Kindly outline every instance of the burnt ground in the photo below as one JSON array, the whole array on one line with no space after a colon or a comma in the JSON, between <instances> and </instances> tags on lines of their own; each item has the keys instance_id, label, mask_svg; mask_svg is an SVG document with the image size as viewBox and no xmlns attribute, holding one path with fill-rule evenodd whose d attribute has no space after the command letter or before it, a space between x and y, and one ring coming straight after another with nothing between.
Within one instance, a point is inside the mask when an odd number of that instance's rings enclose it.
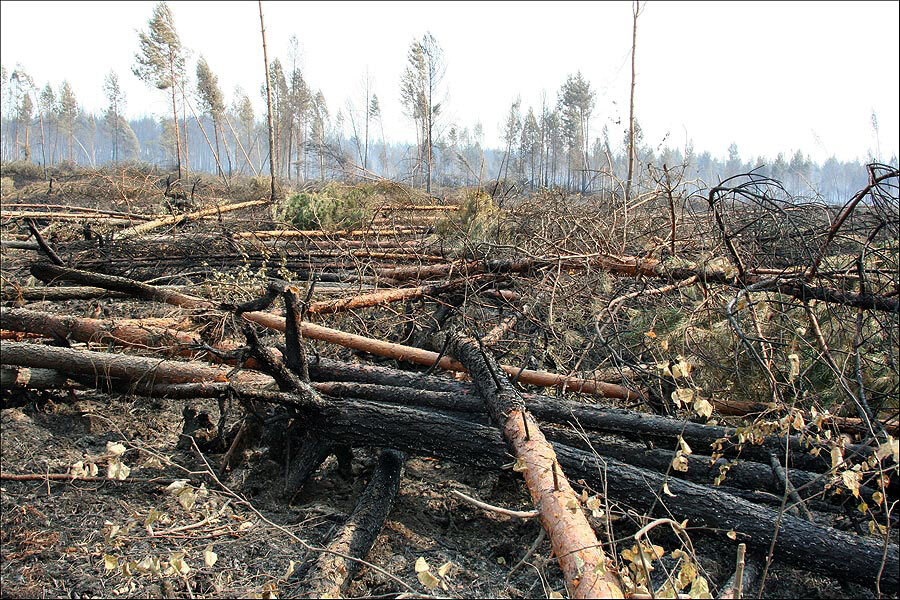
<instances>
[{"instance_id":1,"label":"burnt ground","mask_svg":"<svg viewBox=\"0 0 900 600\"><path fill-rule=\"evenodd\" d=\"M285 598L299 591L304 568L317 554L298 545L290 533L312 546L322 546L345 519L366 483L375 453L356 450L349 479L339 474L335 458L329 458L290 506L280 498L281 468L260 450L250 451L241 465L218 485L206 475L207 465L194 450L177 448L184 403L83 391L50 394L30 392L3 399L10 407L2 410L2 467L5 473L65 473L77 461L97 463L100 477L107 471L107 443L122 443L127 449L122 458L134 478L161 478L159 483L3 481L1 499L2 596L12 598L47 597L244 597L269 593ZM452 561L444 594L457 597L536 597L564 591L562 578L545 539L526 563L512 572L539 534L539 523L498 515L457 500L449 491L454 489L503 507L528 511L529 500L523 483L515 472L485 472L439 460L415 457L408 459L398 499L368 559L421 593L428 593L416 579L414 564L422 556L435 568ZM776 566L769 578L765 597L857 597L872 594L856 586L844 589L835 581ZM399 583L364 566L349 590L349 596L379 596L403 591ZM712 582L722 582L732 570L731 560L716 560L715 548L700 546L701 562ZM196 490L196 502L188 511L167 488L171 479L187 479ZM164 566L182 553L188 572L166 574ZM161 560L161 573L141 572L140 563L149 557ZM217 418L217 404L212 401L191 404ZM203 559L208 549L218 556L210 567ZM215 466L217 458L204 457Z\"/></svg>"}]
</instances>

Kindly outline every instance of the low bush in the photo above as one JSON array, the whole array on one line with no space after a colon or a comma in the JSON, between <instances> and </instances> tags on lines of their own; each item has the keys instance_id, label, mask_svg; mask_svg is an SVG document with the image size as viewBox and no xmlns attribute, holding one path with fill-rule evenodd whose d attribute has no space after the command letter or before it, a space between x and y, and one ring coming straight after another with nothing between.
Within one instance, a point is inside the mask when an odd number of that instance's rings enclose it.
<instances>
[{"instance_id":1,"label":"low bush","mask_svg":"<svg viewBox=\"0 0 900 600\"><path fill-rule=\"evenodd\" d=\"M371 221L375 213L374 190L368 185L349 186L331 183L318 192L306 191L292 195L285 202L282 218L300 229L315 229L330 230L353 229L363 227Z\"/></svg>"}]
</instances>

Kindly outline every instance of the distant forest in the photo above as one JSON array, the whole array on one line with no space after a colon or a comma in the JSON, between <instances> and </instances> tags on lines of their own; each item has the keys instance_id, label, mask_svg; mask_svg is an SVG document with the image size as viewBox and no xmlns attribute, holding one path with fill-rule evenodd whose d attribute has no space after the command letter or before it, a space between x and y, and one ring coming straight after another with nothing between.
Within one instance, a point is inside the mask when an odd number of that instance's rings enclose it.
<instances>
[{"instance_id":1,"label":"distant forest","mask_svg":"<svg viewBox=\"0 0 900 600\"><path fill-rule=\"evenodd\" d=\"M330 106L323 93L307 82L297 65L297 40L292 38L286 62L277 57L270 64L274 141L274 165L279 177L297 183L315 180L384 177L422 187L472 185L503 179L529 189L544 187L584 193L620 193L628 171L629 127L591 129L595 92L579 72L565 80L555 97L545 97L542 106L525 108L515 101L502 119L504 148L486 148L481 123L446 123L441 103L444 62L438 42L429 33L411 44L399 95L416 136L416 143L392 143L380 120L381 107L368 79L363 77L360 97ZM190 70L167 5L156 6L146 32L141 32L133 73L168 97L173 110L163 117L124 118L126 103L116 72L108 73L103 87L109 106L99 115L83 109L70 82L40 85L20 66L2 69L2 135L0 157L4 161L22 160L50 166L66 162L87 166L139 161L167 168L180 164L188 174L199 171L223 175L269 175L268 114L257 114L247 93L238 86L227 103L216 77L201 55ZM639 187L651 186L665 176L664 166L680 181L698 180L710 186L729 176L753 170L782 182L789 194L820 197L839 204L867 183L864 163L829 159L819 165L799 150L789 156L761 157L742 156L734 143L723 158L692 147L672 147L667 140L645 140L636 116L634 129L635 179ZM256 88L266 98L265 83Z\"/></svg>"}]
</instances>

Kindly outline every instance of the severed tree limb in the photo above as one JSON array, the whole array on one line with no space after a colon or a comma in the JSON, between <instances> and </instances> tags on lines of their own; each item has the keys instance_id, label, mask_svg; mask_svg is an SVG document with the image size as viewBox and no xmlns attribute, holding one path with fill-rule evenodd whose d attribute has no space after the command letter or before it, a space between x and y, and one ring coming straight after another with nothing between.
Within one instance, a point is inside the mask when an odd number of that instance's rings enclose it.
<instances>
[{"instance_id":1,"label":"severed tree limb","mask_svg":"<svg viewBox=\"0 0 900 600\"><path fill-rule=\"evenodd\" d=\"M790 478L781 464L775 452L770 452L770 461L772 470L783 487L782 493L786 492L794 503L798 510L806 520L813 522L814 519L802 498L798 494Z\"/></svg>"},{"instance_id":2,"label":"severed tree limb","mask_svg":"<svg viewBox=\"0 0 900 600\"><path fill-rule=\"evenodd\" d=\"M331 314L393 302L403 301L431 296L437 296L474 282L477 278L467 279L462 278L438 285L430 285L408 288L381 290L348 298L310 303L308 309L308 314Z\"/></svg>"},{"instance_id":3,"label":"severed tree limb","mask_svg":"<svg viewBox=\"0 0 900 600\"><path fill-rule=\"evenodd\" d=\"M736 566L735 571L732 575L720 589L718 599L740 599L758 588L759 582L766 560L753 553L746 555L746 544L740 543L738 547Z\"/></svg>"},{"instance_id":4,"label":"severed tree limb","mask_svg":"<svg viewBox=\"0 0 900 600\"><path fill-rule=\"evenodd\" d=\"M524 401L503 374L493 357L478 346L475 340L452 335L446 338L439 334L435 338L466 365L494 423L502 429L502 434L520 465L533 502L539 512L541 524L546 532L559 562L571 595L576 598L624 598L621 582L605 555L582 510L576 495L562 471L553 448L544 437L538 424L526 409Z\"/></svg>"},{"instance_id":5,"label":"severed tree limb","mask_svg":"<svg viewBox=\"0 0 900 600\"><path fill-rule=\"evenodd\" d=\"M27 302L44 301L85 300L104 298L120 298L129 296L116 292L111 292L102 288L82 286L78 287L19 287L11 285L0 290L0 299L7 301L23 300ZM179 290L181 286L159 286L163 289Z\"/></svg>"},{"instance_id":6,"label":"severed tree limb","mask_svg":"<svg viewBox=\"0 0 900 600\"><path fill-rule=\"evenodd\" d=\"M43 263L33 264L30 270L35 277L45 282L64 281L121 292L137 298L165 303L186 308L213 308L213 304L206 300L161 287L145 284L126 277L99 274L81 270L68 268Z\"/></svg>"},{"instance_id":7,"label":"severed tree limb","mask_svg":"<svg viewBox=\"0 0 900 600\"><path fill-rule=\"evenodd\" d=\"M32 368L24 367L9 367L4 365L0 370L0 389L26 388L39 389L55 389L68 385L69 379L64 373L53 369Z\"/></svg>"},{"instance_id":8,"label":"severed tree limb","mask_svg":"<svg viewBox=\"0 0 900 600\"><path fill-rule=\"evenodd\" d=\"M478 500L467 495L458 490L450 490L451 495L478 508L506 516L522 519L530 519L538 517L539 513L535 510L529 511L518 511L492 505L486 503Z\"/></svg>"},{"instance_id":9,"label":"severed tree limb","mask_svg":"<svg viewBox=\"0 0 900 600\"><path fill-rule=\"evenodd\" d=\"M32 219L28 219L27 224L40 249L46 254L50 261L56 265L64 265L64 263L54 250L48 244Z\"/></svg>"},{"instance_id":10,"label":"severed tree limb","mask_svg":"<svg viewBox=\"0 0 900 600\"><path fill-rule=\"evenodd\" d=\"M307 589L302 597L319 598L334 598L343 597L360 566L359 562L346 560L342 554L364 559L371 549L389 514L398 493L405 457L404 453L394 450L386 449L381 451L376 465L369 481L347 521L328 545L328 549L341 554L325 553L320 554L306 580Z\"/></svg>"}]
</instances>

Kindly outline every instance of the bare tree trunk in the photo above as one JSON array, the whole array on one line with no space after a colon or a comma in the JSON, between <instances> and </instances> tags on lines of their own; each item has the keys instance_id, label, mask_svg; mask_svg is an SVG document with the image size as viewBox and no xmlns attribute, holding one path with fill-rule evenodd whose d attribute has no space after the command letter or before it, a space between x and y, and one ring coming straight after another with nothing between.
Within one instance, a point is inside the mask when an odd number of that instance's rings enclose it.
<instances>
[{"instance_id":1,"label":"bare tree trunk","mask_svg":"<svg viewBox=\"0 0 900 600\"><path fill-rule=\"evenodd\" d=\"M181 156L180 135L177 116L176 96L176 92L174 80L175 79L173 58L170 54L170 75L172 79L172 96L173 116L175 131L176 153L178 173L178 178L182 179L182 172Z\"/></svg>"},{"instance_id":2,"label":"bare tree trunk","mask_svg":"<svg viewBox=\"0 0 900 600\"><path fill-rule=\"evenodd\" d=\"M220 150L219 144L218 127L217 121L213 116L214 140L215 138L216 156L218 157ZM217 168L220 175L224 176L223 170L217 158Z\"/></svg>"},{"instance_id":3,"label":"bare tree trunk","mask_svg":"<svg viewBox=\"0 0 900 600\"><path fill-rule=\"evenodd\" d=\"M629 130L628 166L625 196L626 203L630 202L633 180L633 171L635 154L634 131L634 102L635 80L635 58L636 42L637 22L640 11L640 7L639 0L635 0L633 11L633 38L631 68L632 73L630 97Z\"/></svg>"},{"instance_id":4,"label":"bare tree trunk","mask_svg":"<svg viewBox=\"0 0 900 600\"><path fill-rule=\"evenodd\" d=\"M182 127L184 138L184 157L185 159L184 164L185 178L189 178L189 171L190 167L189 162L189 148L188 127L188 123L186 119L186 109L187 101L184 87L182 86L183 107L182 108Z\"/></svg>"},{"instance_id":5,"label":"bare tree trunk","mask_svg":"<svg viewBox=\"0 0 900 600\"><path fill-rule=\"evenodd\" d=\"M268 122L269 154L271 181L271 201L274 202L276 194L275 188L274 143L274 128L272 110L272 103L271 86L269 72L269 62L268 64L262 5L262 0L259 0L259 7L263 50L266 82Z\"/></svg>"}]
</instances>

